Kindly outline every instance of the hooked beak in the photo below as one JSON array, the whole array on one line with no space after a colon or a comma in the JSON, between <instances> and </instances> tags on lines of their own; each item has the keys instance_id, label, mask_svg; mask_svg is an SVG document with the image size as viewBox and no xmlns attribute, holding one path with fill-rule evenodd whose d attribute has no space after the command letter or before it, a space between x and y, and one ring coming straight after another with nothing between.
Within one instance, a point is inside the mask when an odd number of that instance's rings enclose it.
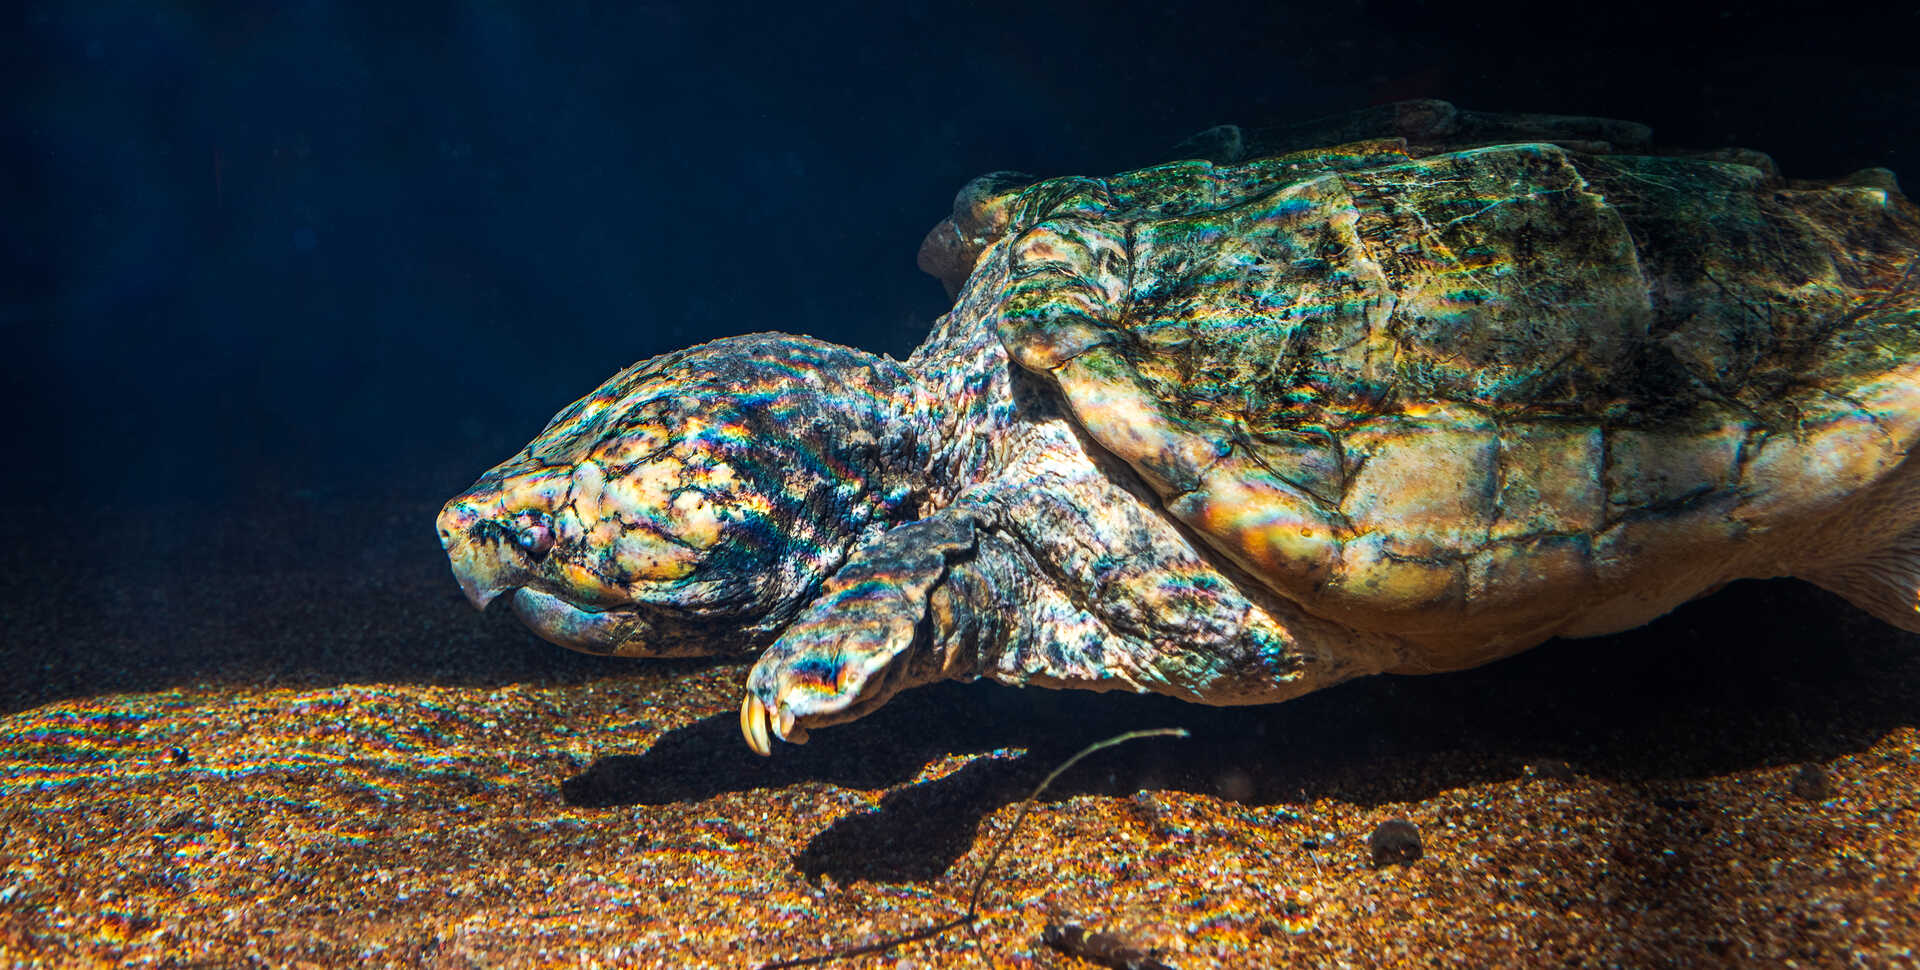
<instances>
[{"instance_id":1,"label":"hooked beak","mask_svg":"<svg viewBox=\"0 0 1920 970\"><path fill-rule=\"evenodd\" d=\"M552 529L541 515L509 527L467 502L457 499L444 506L437 521L440 538L458 584L471 604L482 610L502 593L525 585L532 575L533 568L553 545Z\"/></svg>"}]
</instances>

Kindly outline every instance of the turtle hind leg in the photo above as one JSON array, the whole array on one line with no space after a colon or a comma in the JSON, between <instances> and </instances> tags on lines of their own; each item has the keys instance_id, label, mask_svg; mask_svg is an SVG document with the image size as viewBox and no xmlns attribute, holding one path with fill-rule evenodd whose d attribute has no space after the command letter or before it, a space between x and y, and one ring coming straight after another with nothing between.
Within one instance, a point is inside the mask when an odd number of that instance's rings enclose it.
<instances>
[{"instance_id":1,"label":"turtle hind leg","mask_svg":"<svg viewBox=\"0 0 1920 970\"><path fill-rule=\"evenodd\" d=\"M1909 632L1920 633L1920 525L1916 525L1859 559L1806 572L1802 577L1839 595L1876 618Z\"/></svg>"}]
</instances>

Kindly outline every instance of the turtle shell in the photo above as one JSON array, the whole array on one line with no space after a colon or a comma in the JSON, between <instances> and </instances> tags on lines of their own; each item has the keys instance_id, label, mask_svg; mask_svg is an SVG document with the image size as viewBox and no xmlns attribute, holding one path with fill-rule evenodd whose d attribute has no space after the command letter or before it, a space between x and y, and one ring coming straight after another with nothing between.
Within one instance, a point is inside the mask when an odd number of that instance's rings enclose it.
<instances>
[{"instance_id":1,"label":"turtle shell","mask_svg":"<svg viewBox=\"0 0 1920 970\"><path fill-rule=\"evenodd\" d=\"M1449 127L1249 158L1248 137L1212 135L1203 153L1235 161L1184 160L1103 179L1058 177L1015 188L1004 172L968 194L948 228L950 250L985 244L960 302L990 314L1012 359L1054 382L1090 438L1129 463L1196 534L1281 594L1359 629L1501 640L1528 635L1610 599L1691 598L1685 564L1703 555L1755 557L1750 575L1791 571L1758 560L1782 554L1763 538L1808 534L1896 470L1920 435L1920 214L1881 170L1833 183L1785 182L1758 153L1626 154L1599 136L1644 140L1644 128L1533 117L1461 131L1457 114ZM1644 621L1634 610L1586 610L1587 620L1543 632L1585 634ZM1501 142L1512 131L1566 138ZM1454 655L1434 666L1463 666L1482 658Z\"/></svg>"}]
</instances>

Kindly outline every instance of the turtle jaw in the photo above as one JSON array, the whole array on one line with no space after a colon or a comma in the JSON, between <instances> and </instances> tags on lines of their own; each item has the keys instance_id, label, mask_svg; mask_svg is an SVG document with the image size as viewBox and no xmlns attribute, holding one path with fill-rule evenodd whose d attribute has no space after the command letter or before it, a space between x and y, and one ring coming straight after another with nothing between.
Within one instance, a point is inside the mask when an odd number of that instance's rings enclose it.
<instances>
[{"instance_id":1,"label":"turtle jaw","mask_svg":"<svg viewBox=\"0 0 1920 970\"><path fill-rule=\"evenodd\" d=\"M597 611L580 607L550 593L528 586L513 590L511 605L515 616L532 632L550 643L584 653L618 656L659 656L661 651L649 649L648 625L636 610L617 608Z\"/></svg>"},{"instance_id":2,"label":"turtle jaw","mask_svg":"<svg viewBox=\"0 0 1920 970\"><path fill-rule=\"evenodd\" d=\"M515 614L533 633L557 645L594 654L618 653L640 635L635 612L619 603L582 607L542 589L541 567L555 543L555 530L550 515L538 509L507 513L498 510L499 501L475 501L469 496L448 502L438 517L439 534L453 572L464 595L477 610L484 610L499 597L508 596Z\"/></svg>"}]
</instances>

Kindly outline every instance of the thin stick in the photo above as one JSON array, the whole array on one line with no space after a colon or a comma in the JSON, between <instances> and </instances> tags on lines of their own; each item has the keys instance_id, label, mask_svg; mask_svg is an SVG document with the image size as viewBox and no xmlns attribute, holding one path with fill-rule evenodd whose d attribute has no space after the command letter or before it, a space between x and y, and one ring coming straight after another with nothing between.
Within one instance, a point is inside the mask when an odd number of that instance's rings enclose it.
<instances>
[{"instance_id":1,"label":"thin stick","mask_svg":"<svg viewBox=\"0 0 1920 970\"><path fill-rule=\"evenodd\" d=\"M1048 774L1024 800L1013 822L1001 836L974 884L965 913L951 920L876 942L813 956L777 961L761 965L757 970L769 970L822 964L840 959L884 952L905 944L930 939L957 927L971 928L978 918L978 906L985 887L1002 854L1040 796L1061 775L1084 758L1101 750L1137 739L1159 736L1188 737L1190 732L1183 728L1162 728L1132 731L1091 744L1068 759Z\"/></svg>"}]
</instances>

